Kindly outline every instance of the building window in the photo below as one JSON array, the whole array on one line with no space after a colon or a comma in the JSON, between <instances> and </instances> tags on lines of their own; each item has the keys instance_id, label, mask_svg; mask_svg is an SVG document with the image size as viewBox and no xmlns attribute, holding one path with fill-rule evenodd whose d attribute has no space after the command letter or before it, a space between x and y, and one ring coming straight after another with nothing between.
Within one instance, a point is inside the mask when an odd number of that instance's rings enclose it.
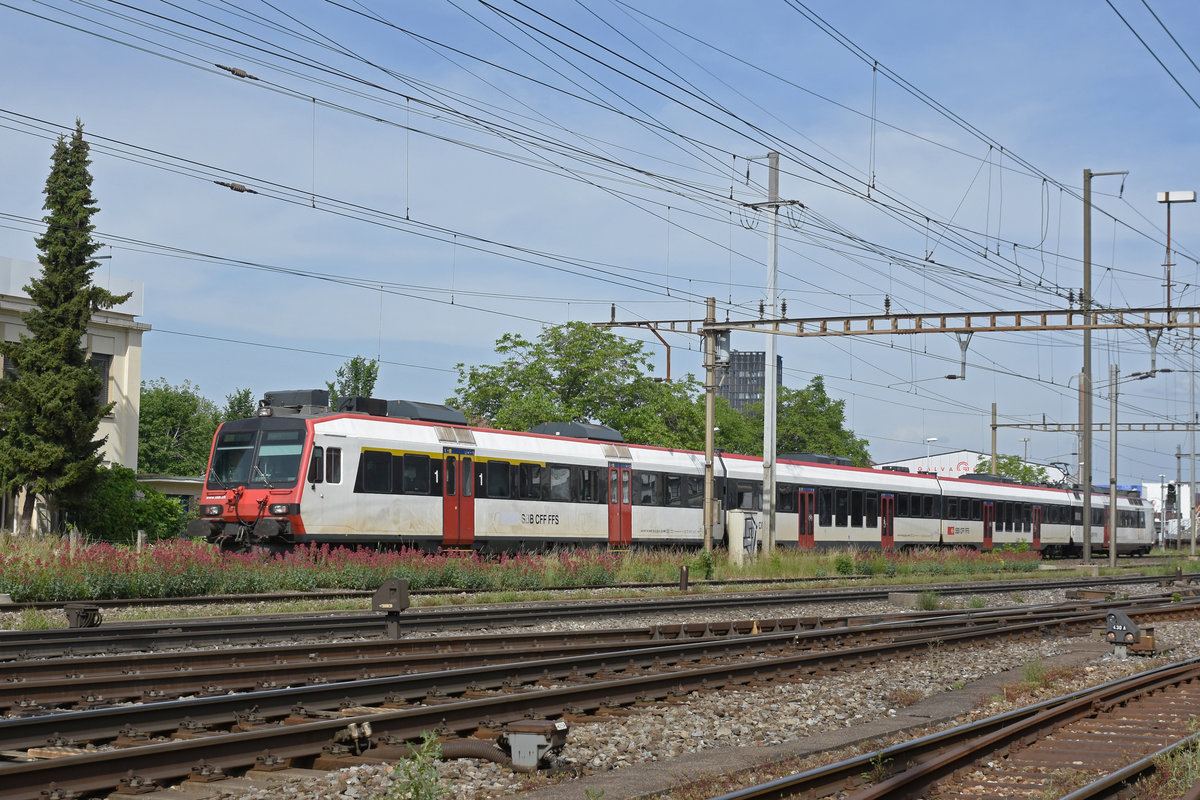
<instances>
[{"instance_id":1,"label":"building window","mask_svg":"<svg viewBox=\"0 0 1200 800\"><path fill-rule=\"evenodd\" d=\"M89 358L89 363L96 371L100 379L100 388L97 396L97 400L100 406L104 406L108 404L110 395L109 388L111 373L111 369L113 358L112 354L105 354L93 353Z\"/></svg>"}]
</instances>

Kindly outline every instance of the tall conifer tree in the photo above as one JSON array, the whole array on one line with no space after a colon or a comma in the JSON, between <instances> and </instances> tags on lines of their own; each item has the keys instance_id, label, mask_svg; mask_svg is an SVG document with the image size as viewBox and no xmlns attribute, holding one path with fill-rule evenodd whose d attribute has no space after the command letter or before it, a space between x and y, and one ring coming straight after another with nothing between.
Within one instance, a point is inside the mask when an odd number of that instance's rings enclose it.
<instances>
[{"instance_id":1,"label":"tall conifer tree","mask_svg":"<svg viewBox=\"0 0 1200 800\"><path fill-rule=\"evenodd\" d=\"M117 296L90 283L93 271L99 264L92 258L101 245L93 240L91 218L98 210L91 189L89 148L84 139L82 122L78 121L72 137L60 137L53 151L51 171L45 186L45 233L36 239L42 272L24 287L34 306L21 316L29 332L18 341L0 343L0 350L12 372L10 377L0 382L0 487L6 492L26 490L17 532L28 532L37 495L44 496L52 510L75 503L94 481L103 441L94 439L101 419L113 406L100 404L100 376L87 360L85 336L92 313L122 303L129 295Z\"/></svg>"}]
</instances>

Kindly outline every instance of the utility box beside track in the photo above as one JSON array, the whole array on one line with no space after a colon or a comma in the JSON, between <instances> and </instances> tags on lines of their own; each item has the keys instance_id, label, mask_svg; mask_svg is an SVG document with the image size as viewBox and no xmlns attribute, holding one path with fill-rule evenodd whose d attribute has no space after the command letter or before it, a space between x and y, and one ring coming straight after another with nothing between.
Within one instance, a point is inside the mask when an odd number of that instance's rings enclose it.
<instances>
[{"instance_id":1,"label":"utility box beside track","mask_svg":"<svg viewBox=\"0 0 1200 800\"><path fill-rule=\"evenodd\" d=\"M376 591L372 599L372 611L385 613L386 636L394 640L400 638L400 614L410 606L409 589L409 584L407 580L395 578L388 578Z\"/></svg>"}]
</instances>

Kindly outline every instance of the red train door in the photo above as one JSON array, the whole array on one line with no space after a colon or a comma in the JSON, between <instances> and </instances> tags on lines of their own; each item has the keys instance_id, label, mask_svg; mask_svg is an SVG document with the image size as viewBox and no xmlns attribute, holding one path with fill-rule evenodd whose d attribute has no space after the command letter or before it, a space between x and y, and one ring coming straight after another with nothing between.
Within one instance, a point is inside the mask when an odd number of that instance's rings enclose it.
<instances>
[{"instance_id":1,"label":"red train door","mask_svg":"<svg viewBox=\"0 0 1200 800\"><path fill-rule=\"evenodd\" d=\"M1041 550L1041 529L1043 509L1040 505L1034 505L1032 511L1032 548L1035 550Z\"/></svg>"},{"instance_id":2,"label":"red train door","mask_svg":"<svg viewBox=\"0 0 1200 800\"><path fill-rule=\"evenodd\" d=\"M885 550L893 550L895 545L894 539L895 533L894 513L895 501L894 494L880 494L880 515L881 547Z\"/></svg>"},{"instance_id":3,"label":"red train door","mask_svg":"<svg viewBox=\"0 0 1200 800\"><path fill-rule=\"evenodd\" d=\"M471 547L474 540L474 466L473 451L455 448L446 448L444 452L443 469L443 546L456 547Z\"/></svg>"},{"instance_id":4,"label":"red train door","mask_svg":"<svg viewBox=\"0 0 1200 800\"><path fill-rule=\"evenodd\" d=\"M631 544L632 532L632 507L631 498L632 488L631 467L627 464L611 463L609 468L608 541L610 547L627 547Z\"/></svg>"},{"instance_id":5,"label":"red train door","mask_svg":"<svg viewBox=\"0 0 1200 800\"><path fill-rule=\"evenodd\" d=\"M798 548L803 549L815 549L815 490L810 488L800 488L798 496Z\"/></svg>"},{"instance_id":6,"label":"red train door","mask_svg":"<svg viewBox=\"0 0 1200 800\"><path fill-rule=\"evenodd\" d=\"M983 504L983 536L982 549L989 550L993 547L993 532L995 516L995 510L994 503L986 500Z\"/></svg>"}]
</instances>

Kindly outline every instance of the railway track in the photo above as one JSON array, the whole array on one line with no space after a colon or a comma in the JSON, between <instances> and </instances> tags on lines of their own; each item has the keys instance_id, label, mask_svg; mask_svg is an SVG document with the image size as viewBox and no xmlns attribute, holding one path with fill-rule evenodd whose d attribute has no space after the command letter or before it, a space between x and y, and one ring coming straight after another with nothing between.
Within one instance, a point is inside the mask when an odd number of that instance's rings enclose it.
<instances>
[{"instance_id":1,"label":"railway track","mask_svg":"<svg viewBox=\"0 0 1200 800\"><path fill-rule=\"evenodd\" d=\"M413 607L394 618L400 634L467 629L481 630L502 626L543 624L547 619L606 617L651 613L692 612L727 608L732 604L747 608L880 600L897 591L963 594L1013 592L1026 590L1143 584L1152 579L1140 575L1103 578L1081 578L1034 581L998 581L970 584L950 583L895 587L856 587L832 589L768 591L727 594L710 594L538 604L508 604L485 607ZM0 660L174 649L207 646L264 645L276 640L327 640L332 624L343 637L379 637L382 615L372 612L349 611L291 615L284 614L142 621L83 628L64 628L34 631L0 631ZM1188 574L1181 579L1200 578L1200 574Z\"/></svg>"},{"instance_id":2,"label":"railway track","mask_svg":"<svg viewBox=\"0 0 1200 800\"><path fill-rule=\"evenodd\" d=\"M839 790L844 800L990 800L994 798L1068 797L1076 799L1131 797L1131 786L1155 770L1155 758L1198 743L1194 720L1200 718L1200 659L1190 659L877 751L720 796L713 800L776 800L823 796Z\"/></svg>"},{"instance_id":3,"label":"railway track","mask_svg":"<svg viewBox=\"0 0 1200 800\"><path fill-rule=\"evenodd\" d=\"M854 641L850 625L841 646L818 650L805 645L806 635L827 636L830 631L769 630L719 638L713 630L697 639L676 639L625 649L314 685L0 720L0 800L11 800L112 791L124 777L141 787L182 780L199 770L211 777L285 765L329 768L401 757L404 743L431 729L451 738L494 734L513 722L530 718L575 720L599 717L644 703L673 701L693 691L710 691L777 680L790 680L904 658L925 657L931 647L966 645L998 637L1026 638L1089 630L1103 621L1106 611L1089 607L1039 615L1028 608L1003 621L997 616L973 626L962 617L923 619L911 631L892 629L890 637ZM1144 617L1194 615L1200 611L1194 601L1141 608L1133 614ZM56 731L54 741L46 742L46 731Z\"/></svg>"},{"instance_id":4,"label":"railway track","mask_svg":"<svg viewBox=\"0 0 1200 800\"><path fill-rule=\"evenodd\" d=\"M1159 616L1170 597L1154 596L1131 601L1067 603L1036 607L858 617L800 617L663 625L635 628L439 637L398 641L367 641L183 651L83 658L42 659L0 662L0 712L15 716L35 716L68 709L92 709L118 703L160 701L195 695L202 696L374 678L405 673L477 667L498 663L595 654L638 648L664 648L683 642L772 634L790 634L795 647L816 651L895 640L896 636L932 636L959 632L965 628L998 628L1018 622L1061 621L1075 616L1094 619L1112 607ZM1192 606L1176 605L1176 614L1191 615Z\"/></svg>"}]
</instances>

